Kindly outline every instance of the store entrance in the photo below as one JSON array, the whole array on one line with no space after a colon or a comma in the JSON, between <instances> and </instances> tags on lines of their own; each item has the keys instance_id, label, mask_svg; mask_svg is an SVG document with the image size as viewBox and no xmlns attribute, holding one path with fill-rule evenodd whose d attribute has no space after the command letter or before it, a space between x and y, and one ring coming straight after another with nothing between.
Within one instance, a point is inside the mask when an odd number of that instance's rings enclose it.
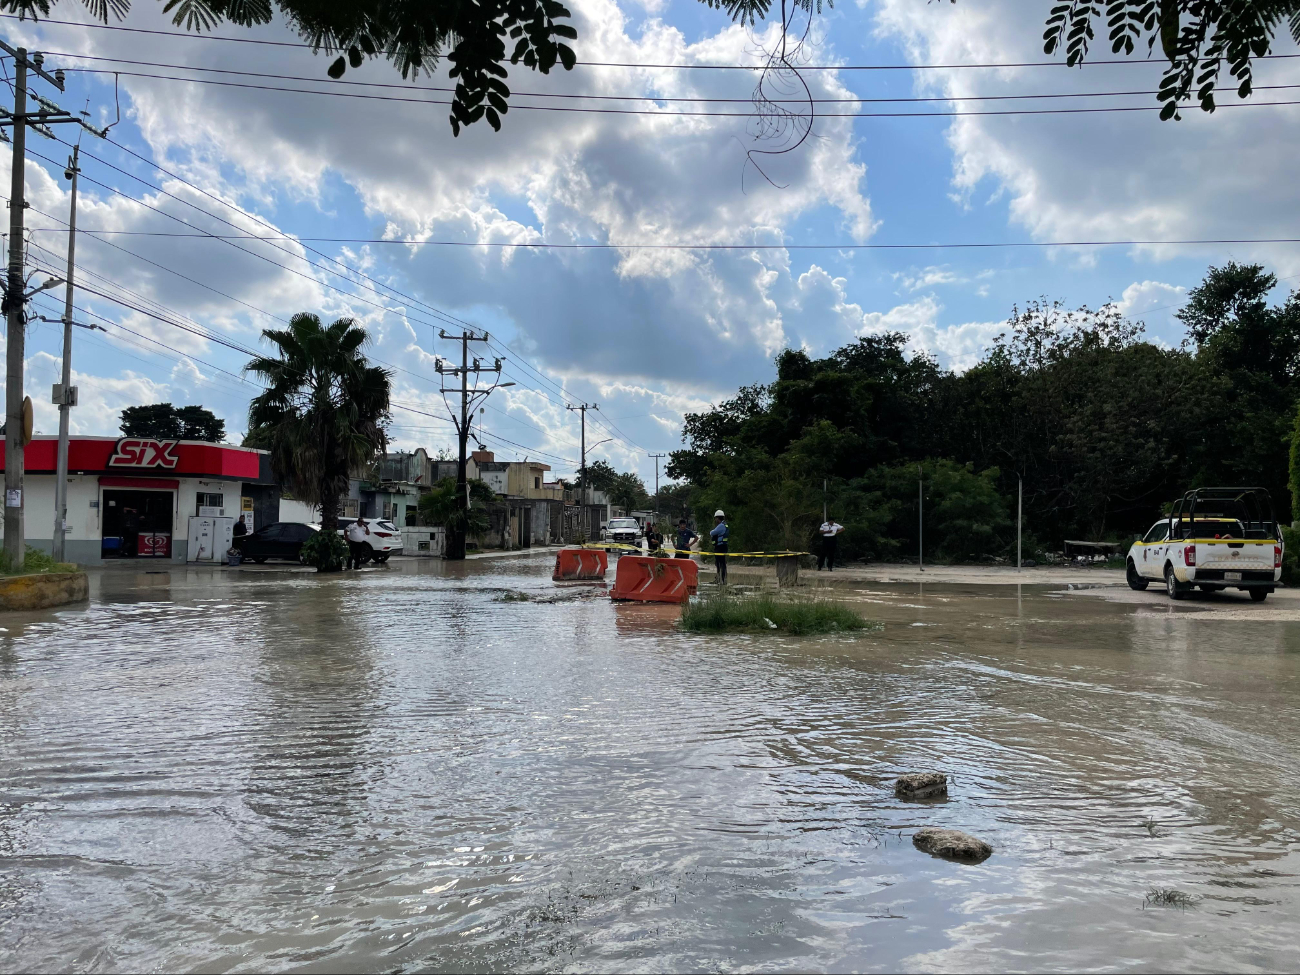
<instances>
[{"instance_id":1,"label":"store entrance","mask_svg":"<svg viewBox=\"0 0 1300 975\"><path fill-rule=\"evenodd\" d=\"M104 489L102 504L102 531L101 556L106 559L143 557L168 558L171 554L174 501L174 493L170 490L150 490Z\"/></svg>"}]
</instances>

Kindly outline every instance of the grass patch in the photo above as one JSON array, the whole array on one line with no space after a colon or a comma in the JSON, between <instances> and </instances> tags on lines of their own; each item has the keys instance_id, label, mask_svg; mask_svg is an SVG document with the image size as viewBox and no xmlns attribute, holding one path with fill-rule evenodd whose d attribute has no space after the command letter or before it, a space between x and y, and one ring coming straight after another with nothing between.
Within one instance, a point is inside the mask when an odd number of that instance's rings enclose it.
<instances>
[{"instance_id":1,"label":"grass patch","mask_svg":"<svg viewBox=\"0 0 1300 975\"><path fill-rule=\"evenodd\" d=\"M507 591L495 600L499 602L527 602L532 600L532 596L528 593L520 591Z\"/></svg>"},{"instance_id":2,"label":"grass patch","mask_svg":"<svg viewBox=\"0 0 1300 975\"><path fill-rule=\"evenodd\" d=\"M876 629L880 624L869 621L848 606L823 598L804 596L783 596L767 593L746 596L724 592L706 596L685 605L679 624L680 629L691 632L769 632L774 630L797 635Z\"/></svg>"},{"instance_id":3,"label":"grass patch","mask_svg":"<svg viewBox=\"0 0 1300 975\"><path fill-rule=\"evenodd\" d=\"M7 575L41 574L46 573L68 573L78 571L75 563L60 563L55 561L51 555L28 546L21 567L14 568L8 559L0 552L0 574Z\"/></svg>"},{"instance_id":4,"label":"grass patch","mask_svg":"<svg viewBox=\"0 0 1300 975\"><path fill-rule=\"evenodd\" d=\"M1195 903L1196 898L1190 894L1171 888L1153 887L1148 891L1144 900L1144 904L1166 907L1176 907L1184 910Z\"/></svg>"}]
</instances>

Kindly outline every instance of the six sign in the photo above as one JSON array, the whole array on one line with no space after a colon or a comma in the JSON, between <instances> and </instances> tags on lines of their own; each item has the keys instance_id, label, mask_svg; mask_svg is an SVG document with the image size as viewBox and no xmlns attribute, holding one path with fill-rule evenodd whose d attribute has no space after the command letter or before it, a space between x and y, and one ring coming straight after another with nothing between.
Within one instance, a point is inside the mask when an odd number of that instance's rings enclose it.
<instances>
[{"instance_id":1,"label":"six sign","mask_svg":"<svg viewBox=\"0 0 1300 975\"><path fill-rule=\"evenodd\" d=\"M142 438L122 438L117 441L114 450L107 463L109 467L144 468L156 468L175 469L179 459L177 452L179 441L164 441Z\"/></svg>"}]
</instances>

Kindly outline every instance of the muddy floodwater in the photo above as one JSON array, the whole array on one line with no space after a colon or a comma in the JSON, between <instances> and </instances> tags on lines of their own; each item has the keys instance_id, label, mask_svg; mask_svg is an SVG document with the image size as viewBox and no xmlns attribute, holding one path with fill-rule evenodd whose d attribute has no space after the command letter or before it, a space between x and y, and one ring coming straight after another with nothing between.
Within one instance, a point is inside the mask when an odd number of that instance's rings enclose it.
<instances>
[{"instance_id":1,"label":"muddy floodwater","mask_svg":"<svg viewBox=\"0 0 1300 975\"><path fill-rule=\"evenodd\" d=\"M97 572L90 606L0 618L0 968L8 971L831 970L1295 970L1300 963L1300 612L1288 616L1282 593L1257 607L1239 595L1172 607L1158 591L1113 598L1039 588L849 584L838 590L885 626L864 636L699 638L674 631L676 608L613 604L601 593L552 586L547 555L448 564L413 560L322 581L301 572L194 570ZM957 827L989 841L997 852L975 867L932 858L910 842L922 826ZM891 790L897 774L933 768L955 776L947 802L904 803Z\"/></svg>"}]
</instances>

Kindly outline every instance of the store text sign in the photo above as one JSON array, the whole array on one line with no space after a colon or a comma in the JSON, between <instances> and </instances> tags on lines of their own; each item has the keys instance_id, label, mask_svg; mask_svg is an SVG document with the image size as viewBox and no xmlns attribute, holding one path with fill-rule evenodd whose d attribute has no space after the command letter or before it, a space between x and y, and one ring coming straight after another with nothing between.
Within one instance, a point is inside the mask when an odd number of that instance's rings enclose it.
<instances>
[{"instance_id":1,"label":"store text sign","mask_svg":"<svg viewBox=\"0 0 1300 975\"><path fill-rule=\"evenodd\" d=\"M178 442L141 438L122 438L117 441L113 452L108 461L108 467L140 469L152 468L175 469L178 463Z\"/></svg>"}]
</instances>

